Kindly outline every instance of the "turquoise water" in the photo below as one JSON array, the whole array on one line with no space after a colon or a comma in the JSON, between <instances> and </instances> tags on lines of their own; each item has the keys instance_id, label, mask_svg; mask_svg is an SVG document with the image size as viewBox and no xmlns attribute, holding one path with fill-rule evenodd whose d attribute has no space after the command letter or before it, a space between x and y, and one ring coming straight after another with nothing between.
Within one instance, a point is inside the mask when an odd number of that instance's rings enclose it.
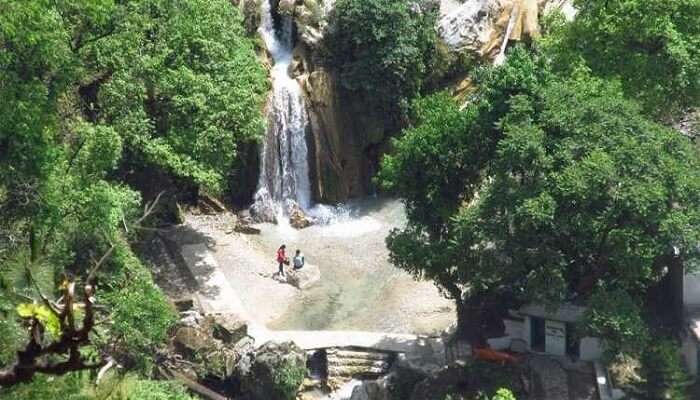
<instances>
[{"instance_id":1,"label":"turquoise water","mask_svg":"<svg viewBox=\"0 0 700 400\"><path fill-rule=\"evenodd\" d=\"M402 226L406 221L403 207L399 201L375 198L349 204L343 214L334 222L327 225L315 226L299 231L283 225L261 224L262 234L256 238L260 245L272 254L280 244L285 243L290 255L299 247L305 255L307 263L316 265L320 268L322 276L320 284L302 292L282 317L269 325L274 329L315 330L362 330L398 332L430 333L444 329L452 320L451 303L442 297L430 282L417 283L407 274L389 263L385 239L391 229Z\"/></svg>"}]
</instances>

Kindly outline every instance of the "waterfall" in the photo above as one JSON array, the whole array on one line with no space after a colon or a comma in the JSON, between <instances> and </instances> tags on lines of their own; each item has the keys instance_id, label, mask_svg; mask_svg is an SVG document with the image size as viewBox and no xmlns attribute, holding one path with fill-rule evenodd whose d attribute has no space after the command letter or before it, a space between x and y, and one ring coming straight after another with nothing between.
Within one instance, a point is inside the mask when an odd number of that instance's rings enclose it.
<instances>
[{"instance_id":1,"label":"waterfall","mask_svg":"<svg viewBox=\"0 0 700 400\"><path fill-rule=\"evenodd\" d=\"M293 59L294 35L294 24L291 16L280 15L278 27L275 26L271 0L263 0L261 7L261 24L259 31L272 58L273 66L271 70L272 86L272 94L268 106L268 125L261 152L261 168L258 186L251 212L257 219L270 222L298 207L308 209L311 205L311 187L309 178L308 155L306 136L309 124L308 117L301 88L298 82L289 75L289 68Z\"/></svg>"}]
</instances>

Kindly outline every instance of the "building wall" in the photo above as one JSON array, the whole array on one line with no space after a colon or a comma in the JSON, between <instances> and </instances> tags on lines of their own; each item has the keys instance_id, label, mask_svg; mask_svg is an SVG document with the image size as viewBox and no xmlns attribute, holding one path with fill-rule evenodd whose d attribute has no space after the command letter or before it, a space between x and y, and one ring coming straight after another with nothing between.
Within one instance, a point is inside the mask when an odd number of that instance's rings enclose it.
<instances>
[{"instance_id":1,"label":"building wall","mask_svg":"<svg viewBox=\"0 0 700 400\"><path fill-rule=\"evenodd\" d=\"M531 317L527 315L524 319L522 334L522 339L524 339L527 345L527 349L530 350L532 346L531 341L531 334L530 336L531 328Z\"/></svg>"},{"instance_id":2,"label":"building wall","mask_svg":"<svg viewBox=\"0 0 700 400\"><path fill-rule=\"evenodd\" d=\"M684 280L683 287L683 301L685 305L700 305L700 273L687 273Z\"/></svg>"},{"instance_id":3,"label":"building wall","mask_svg":"<svg viewBox=\"0 0 700 400\"><path fill-rule=\"evenodd\" d=\"M565 355L565 347L566 325L562 322L545 319L546 328L546 353L554 355ZM594 361L599 360L602 356L603 350L603 346L599 338L592 337L582 337L579 347L579 359L583 361ZM506 334L514 338L522 338L527 344L527 350L532 352L530 324L531 316L525 316L522 323L515 322L506 320ZM553 336L550 328L557 328L560 332Z\"/></svg>"},{"instance_id":4,"label":"building wall","mask_svg":"<svg viewBox=\"0 0 700 400\"><path fill-rule=\"evenodd\" d=\"M602 356L602 347L600 339L593 337L582 337L580 344L580 359L584 361L594 361L599 360Z\"/></svg>"}]
</instances>

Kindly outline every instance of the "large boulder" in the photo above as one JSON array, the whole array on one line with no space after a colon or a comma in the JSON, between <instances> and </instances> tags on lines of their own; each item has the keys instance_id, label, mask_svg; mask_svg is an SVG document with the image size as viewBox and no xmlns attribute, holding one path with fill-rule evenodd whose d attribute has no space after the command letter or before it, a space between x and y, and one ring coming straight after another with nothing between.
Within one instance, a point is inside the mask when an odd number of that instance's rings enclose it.
<instances>
[{"instance_id":1,"label":"large boulder","mask_svg":"<svg viewBox=\"0 0 700 400\"><path fill-rule=\"evenodd\" d=\"M244 393L255 400L291 400L295 398L306 374L306 360L304 352L292 343L280 343L268 342L257 350L244 356L238 363L237 370L241 383L241 388Z\"/></svg>"},{"instance_id":2,"label":"large boulder","mask_svg":"<svg viewBox=\"0 0 700 400\"><path fill-rule=\"evenodd\" d=\"M201 326L197 327L183 326L178 328L172 340L172 350L167 358L174 360L173 365L178 365L177 369L181 369L179 365L179 360L187 360L187 366L199 379L203 379L207 377L216 377L222 381L232 374L238 356L233 349L214 337L210 330Z\"/></svg>"},{"instance_id":3,"label":"large boulder","mask_svg":"<svg viewBox=\"0 0 700 400\"><path fill-rule=\"evenodd\" d=\"M451 51L470 55L474 57L497 61L502 59L503 50L509 41L518 41L536 39L540 34L540 30L538 18L540 13L548 12L561 9L568 18L572 18L575 13L571 0L467 0L457 7L450 7L448 12L441 17L438 23L438 32L441 38Z\"/></svg>"},{"instance_id":4,"label":"large boulder","mask_svg":"<svg viewBox=\"0 0 700 400\"><path fill-rule=\"evenodd\" d=\"M237 315L229 313L221 314L214 314L210 316L212 325L212 333L215 338L222 341L225 344L234 344L247 336L248 328L247 322Z\"/></svg>"},{"instance_id":5,"label":"large boulder","mask_svg":"<svg viewBox=\"0 0 700 400\"><path fill-rule=\"evenodd\" d=\"M287 275L287 282L293 286L301 290L307 289L315 285L320 282L321 278L321 274L320 270L318 266L312 265L307 263L303 268L296 270L291 270Z\"/></svg>"}]
</instances>

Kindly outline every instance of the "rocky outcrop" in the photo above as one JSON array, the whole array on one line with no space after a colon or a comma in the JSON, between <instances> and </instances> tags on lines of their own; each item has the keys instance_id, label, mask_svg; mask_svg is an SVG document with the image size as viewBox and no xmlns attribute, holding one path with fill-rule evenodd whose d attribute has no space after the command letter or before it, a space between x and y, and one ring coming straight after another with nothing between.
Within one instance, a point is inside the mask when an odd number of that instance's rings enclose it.
<instances>
[{"instance_id":1,"label":"rocky outcrop","mask_svg":"<svg viewBox=\"0 0 700 400\"><path fill-rule=\"evenodd\" d=\"M205 379L215 379L223 382L234 373L234 366L241 355L235 349L235 344L245 338L247 326L244 322L233 316L221 315L208 315L204 316L195 311L183 312L183 317L171 340L171 346L164 356L161 364L171 371L177 371L195 381L201 381Z\"/></svg>"},{"instance_id":2,"label":"rocky outcrop","mask_svg":"<svg viewBox=\"0 0 700 400\"><path fill-rule=\"evenodd\" d=\"M469 54L479 59L498 60L499 55L502 55L509 41L533 40L541 35L538 19L539 14L561 9L568 18L573 18L575 12L571 0L468 0L456 7L451 7L449 12L445 13L438 22L438 31L442 39L451 51Z\"/></svg>"},{"instance_id":3,"label":"rocky outcrop","mask_svg":"<svg viewBox=\"0 0 700 400\"><path fill-rule=\"evenodd\" d=\"M247 33L251 35L255 33L260 23L261 18L260 13L260 5L259 0L232 0L234 4L237 4L239 8L244 19L244 26Z\"/></svg>"},{"instance_id":4,"label":"rocky outcrop","mask_svg":"<svg viewBox=\"0 0 700 400\"><path fill-rule=\"evenodd\" d=\"M380 149L385 144L387 132L392 130L390 121L378 110L370 108L364 100L356 96L343 96L342 90L336 77L327 69L321 67L302 77L304 85L312 131L312 168L314 196L320 201L330 203L340 202L349 198L362 196L372 192L371 180L377 169L377 161Z\"/></svg>"},{"instance_id":5,"label":"rocky outcrop","mask_svg":"<svg viewBox=\"0 0 700 400\"><path fill-rule=\"evenodd\" d=\"M303 229L313 225L313 221L295 202L288 211L289 217L289 221L291 226L296 229Z\"/></svg>"},{"instance_id":6,"label":"rocky outcrop","mask_svg":"<svg viewBox=\"0 0 700 400\"><path fill-rule=\"evenodd\" d=\"M269 342L257 350L246 354L239 362L236 369L241 381L242 392L255 400L288 400L294 397L303 381L306 369L305 364L306 360L305 353L299 349L292 343L277 343Z\"/></svg>"}]
</instances>

